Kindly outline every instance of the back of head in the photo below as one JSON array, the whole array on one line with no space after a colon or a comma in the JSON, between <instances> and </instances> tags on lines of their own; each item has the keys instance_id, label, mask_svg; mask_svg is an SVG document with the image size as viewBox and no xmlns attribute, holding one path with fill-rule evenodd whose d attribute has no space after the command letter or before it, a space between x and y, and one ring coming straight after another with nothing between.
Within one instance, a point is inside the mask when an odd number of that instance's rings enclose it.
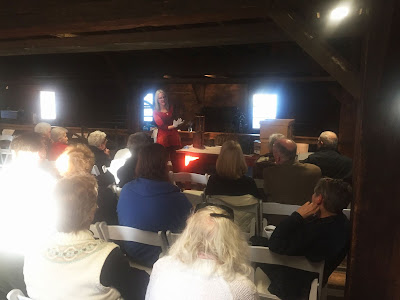
<instances>
[{"instance_id":1,"label":"back of head","mask_svg":"<svg viewBox=\"0 0 400 300\"><path fill-rule=\"evenodd\" d=\"M274 144L277 140L285 138L285 135L284 135L280 133L274 133L269 136L268 144L270 153L271 151L272 153L273 146Z\"/></svg>"},{"instance_id":2,"label":"back of head","mask_svg":"<svg viewBox=\"0 0 400 300\"><path fill-rule=\"evenodd\" d=\"M215 206L206 206L195 213L188 219L186 227L179 239L176 241L170 250L170 255L178 259L188 265L193 265L202 257L206 257L216 261L216 271L220 271L226 280L233 279L237 273L247 276L250 272L250 268L248 264L248 246L238 226L234 222L229 219L229 214L222 208Z\"/></svg>"},{"instance_id":3,"label":"back of head","mask_svg":"<svg viewBox=\"0 0 400 300\"><path fill-rule=\"evenodd\" d=\"M319 142L320 148L324 149L337 150L338 144L338 140L337 136L334 132L330 131L325 131L320 134L318 142Z\"/></svg>"},{"instance_id":4,"label":"back of head","mask_svg":"<svg viewBox=\"0 0 400 300\"><path fill-rule=\"evenodd\" d=\"M106 133L105 133L101 131L97 130L93 132L88 136L88 143L90 146L99 147L106 142Z\"/></svg>"},{"instance_id":5,"label":"back of head","mask_svg":"<svg viewBox=\"0 0 400 300\"><path fill-rule=\"evenodd\" d=\"M82 174L78 175L68 176L60 180L56 184L54 193L57 210L57 218L56 227L58 231L67 233L80 231L81 230L89 229L90 225L93 220L95 211L97 206L97 182L93 175L86 174Z\"/></svg>"},{"instance_id":6,"label":"back of head","mask_svg":"<svg viewBox=\"0 0 400 300\"><path fill-rule=\"evenodd\" d=\"M317 195L322 195L323 200L323 204L326 210L332 213L339 214L349 205L352 199L352 189L350 185L342 180L338 179L326 178L321 178L314 189L314 193Z\"/></svg>"},{"instance_id":7,"label":"back of head","mask_svg":"<svg viewBox=\"0 0 400 300\"><path fill-rule=\"evenodd\" d=\"M143 147L139 150L138 159L135 172L137 178L141 177L153 180L169 181L168 174L167 165L168 155L166 149L162 145L158 144L150 144Z\"/></svg>"},{"instance_id":8,"label":"back of head","mask_svg":"<svg viewBox=\"0 0 400 300\"><path fill-rule=\"evenodd\" d=\"M50 137L51 127L52 126L48 123L44 122L41 122L37 124L34 129L34 132Z\"/></svg>"},{"instance_id":9,"label":"back of head","mask_svg":"<svg viewBox=\"0 0 400 300\"><path fill-rule=\"evenodd\" d=\"M244 156L240 144L235 141L230 140L225 142L222 146L221 151L218 157L216 164L216 170L218 175L225 178L232 179L237 179L243 176L247 171L247 165L245 161Z\"/></svg>"},{"instance_id":10,"label":"back of head","mask_svg":"<svg viewBox=\"0 0 400 300\"><path fill-rule=\"evenodd\" d=\"M13 139L12 143L11 144L11 148L18 156L18 152L25 152L40 153L45 150L45 144L42 135L38 133L34 132L28 132L20 135Z\"/></svg>"},{"instance_id":11,"label":"back of head","mask_svg":"<svg viewBox=\"0 0 400 300\"><path fill-rule=\"evenodd\" d=\"M86 145L82 144L77 144L75 145L71 145L67 147L62 155L57 159L56 164L57 168L62 176L69 175L86 174L90 173L94 165L95 161L95 157L93 153Z\"/></svg>"},{"instance_id":12,"label":"back of head","mask_svg":"<svg viewBox=\"0 0 400 300\"><path fill-rule=\"evenodd\" d=\"M273 147L273 151L276 162L279 164L286 163L284 162L294 163L296 157L297 147L296 143L292 140L288 139L279 139L274 143Z\"/></svg>"},{"instance_id":13,"label":"back of head","mask_svg":"<svg viewBox=\"0 0 400 300\"><path fill-rule=\"evenodd\" d=\"M128 139L127 143L127 147L133 155L133 153L134 153L140 148L153 142L152 141L151 139L146 133L142 132L136 132L138 133L131 134Z\"/></svg>"},{"instance_id":14,"label":"back of head","mask_svg":"<svg viewBox=\"0 0 400 300\"><path fill-rule=\"evenodd\" d=\"M61 141L59 140L65 136L63 135L69 131L65 128L61 127L54 127L51 131L51 139L55 142Z\"/></svg>"}]
</instances>

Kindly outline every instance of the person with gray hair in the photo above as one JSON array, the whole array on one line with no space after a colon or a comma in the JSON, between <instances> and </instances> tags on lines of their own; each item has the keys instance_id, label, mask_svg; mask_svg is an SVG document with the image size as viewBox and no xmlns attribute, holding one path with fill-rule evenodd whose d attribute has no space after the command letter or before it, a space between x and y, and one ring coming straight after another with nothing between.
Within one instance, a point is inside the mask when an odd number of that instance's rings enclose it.
<instances>
[{"instance_id":1,"label":"person with gray hair","mask_svg":"<svg viewBox=\"0 0 400 300\"><path fill-rule=\"evenodd\" d=\"M89 134L88 138L88 142L90 150L94 153L95 157L95 164L100 173L98 177L99 186L107 186L114 183L115 179L113 175L108 171L104 171L103 166L107 168L110 167L111 161L110 152L106 145L107 145L107 137L106 133L98 130L97 130Z\"/></svg>"},{"instance_id":2,"label":"person with gray hair","mask_svg":"<svg viewBox=\"0 0 400 300\"><path fill-rule=\"evenodd\" d=\"M318 151L312 154L306 159L301 162L313 164L317 166L321 169L322 176L327 177L347 180L351 180L352 172L352 159L340 154L337 149L338 145L338 137L334 132L330 131L323 131L320 135L318 139L318 145L317 143Z\"/></svg>"},{"instance_id":3,"label":"person with gray hair","mask_svg":"<svg viewBox=\"0 0 400 300\"><path fill-rule=\"evenodd\" d=\"M275 165L264 169L263 175L264 179L264 190L270 201L287 204L302 205L310 198L313 193L313 189L317 182L321 177L321 170L317 166L310 164L302 164L295 161L297 146L293 140L285 139L278 139L273 146L273 153L275 160Z\"/></svg>"},{"instance_id":4,"label":"person with gray hair","mask_svg":"<svg viewBox=\"0 0 400 300\"><path fill-rule=\"evenodd\" d=\"M66 128L60 127L54 127L51 131L51 139L53 140L53 144L51 146L48 156L50 161L54 161L55 160L63 153L66 148L68 144L68 139L67 134L68 130Z\"/></svg>"},{"instance_id":5,"label":"person with gray hair","mask_svg":"<svg viewBox=\"0 0 400 300\"><path fill-rule=\"evenodd\" d=\"M51 125L49 123L43 122L41 122L37 124L36 125L34 128L34 132L39 133L48 138L49 140L51 136Z\"/></svg>"},{"instance_id":6,"label":"person with gray hair","mask_svg":"<svg viewBox=\"0 0 400 300\"><path fill-rule=\"evenodd\" d=\"M285 135L284 135L280 133L274 133L269 136L268 145L270 153L272 153L273 146L274 144L277 140L285 138Z\"/></svg>"}]
</instances>

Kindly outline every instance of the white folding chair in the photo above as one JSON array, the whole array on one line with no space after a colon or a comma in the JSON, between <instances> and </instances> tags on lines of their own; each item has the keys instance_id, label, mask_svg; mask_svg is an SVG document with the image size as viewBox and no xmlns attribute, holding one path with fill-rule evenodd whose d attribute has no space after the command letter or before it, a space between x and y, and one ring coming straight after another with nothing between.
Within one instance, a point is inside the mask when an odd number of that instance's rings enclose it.
<instances>
[{"instance_id":1,"label":"white folding chair","mask_svg":"<svg viewBox=\"0 0 400 300\"><path fill-rule=\"evenodd\" d=\"M104 238L101 231L100 226L100 222L96 222L95 224L91 224L90 226L90 230L93 234L93 236L97 239L104 239Z\"/></svg>"},{"instance_id":2,"label":"white folding chair","mask_svg":"<svg viewBox=\"0 0 400 300\"><path fill-rule=\"evenodd\" d=\"M174 184L178 183L177 182L185 184L187 183L194 184L200 184L206 186L210 176L207 174L204 175L200 174L184 172L174 173L170 170L169 175L170 181ZM183 192L190 202L194 206L204 201L205 198L204 193L204 189L200 191L191 189L185 189Z\"/></svg>"},{"instance_id":3,"label":"white folding chair","mask_svg":"<svg viewBox=\"0 0 400 300\"><path fill-rule=\"evenodd\" d=\"M261 224L265 223L263 221L263 214L275 215L284 216L289 216L299 208L301 206L295 205L278 203L270 202L262 202L262 204L260 210L260 218L259 223ZM273 224L276 225L278 224Z\"/></svg>"},{"instance_id":4,"label":"white folding chair","mask_svg":"<svg viewBox=\"0 0 400 300\"><path fill-rule=\"evenodd\" d=\"M104 222L100 222L99 227L101 232L102 238L106 241L122 241L142 243L143 244L161 247L163 254L167 253L168 246L165 235L162 231L156 232L158 233L148 231L140 230L135 228L124 226L112 225L108 225ZM130 260L130 265L134 267L145 271L150 275L152 268L148 268Z\"/></svg>"},{"instance_id":5,"label":"white folding chair","mask_svg":"<svg viewBox=\"0 0 400 300\"><path fill-rule=\"evenodd\" d=\"M172 233L169 229L166 233L166 237L169 247L171 247L180 236L182 234L178 233Z\"/></svg>"},{"instance_id":6,"label":"white folding chair","mask_svg":"<svg viewBox=\"0 0 400 300\"><path fill-rule=\"evenodd\" d=\"M247 195L239 196L235 196L217 195L207 196L206 201L212 203L225 205L233 209L234 212L235 222L241 229L249 238L252 231L251 227L252 219L255 219L255 227L257 235L260 233L259 214L260 208L259 210L260 200L249 194Z\"/></svg>"},{"instance_id":7,"label":"white folding chair","mask_svg":"<svg viewBox=\"0 0 400 300\"><path fill-rule=\"evenodd\" d=\"M343 214L348 218L346 219L350 220L351 210L352 209L343 209Z\"/></svg>"},{"instance_id":8,"label":"white folding chair","mask_svg":"<svg viewBox=\"0 0 400 300\"><path fill-rule=\"evenodd\" d=\"M290 256L277 254L270 251L268 247L250 246L250 261L253 263L262 263L285 266L298 269L315 273L318 273L318 279L316 279L312 282L309 299L310 300L322 299L322 287L324 267L324 261L315 263L308 260L304 257L298 256ZM260 289L261 285L256 275L254 282L257 287L259 291L260 299L281 299L276 296L271 294L267 290L268 286L264 289ZM260 271L268 283L270 283L269 280L264 273L260 269Z\"/></svg>"},{"instance_id":9,"label":"white folding chair","mask_svg":"<svg viewBox=\"0 0 400 300\"><path fill-rule=\"evenodd\" d=\"M7 299L10 300L30 300L31 298L25 296L21 290L17 289L12 289L7 295Z\"/></svg>"},{"instance_id":10,"label":"white folding chair","mask_svg":"<svg viewBox=\"0 0 400 300\"><path fill-rule=\"evenodd\" d=\"M11 147L11 143L14 137L11 135L0 135L0 144L3 144L2 141L7 141L11 142L6 146L2 146L0 149L0 167L2 167L6 164L10 162L12 157Z\"/></svg>"}]
</instances>

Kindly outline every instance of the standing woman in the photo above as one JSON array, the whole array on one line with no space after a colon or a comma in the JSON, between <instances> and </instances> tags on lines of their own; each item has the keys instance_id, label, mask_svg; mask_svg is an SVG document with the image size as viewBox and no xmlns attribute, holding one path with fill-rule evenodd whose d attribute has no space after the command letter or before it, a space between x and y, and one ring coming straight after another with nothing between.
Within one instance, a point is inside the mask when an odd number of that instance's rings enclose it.
<instances>
[{"instance_id":1,"label":"standing woman","mask_svg":"<svg viewBox=\"0 0 400 300\"><path fill-rule=\"evenodd\" d=\"M175 155L175 150L180 149L181 147L181 140L178 132L176 128L184 122L180 117L178 120L173 120L173 107L169 105L168 101L168 97L164 91L160 89L156 91L155 96L155 108L153 114L153 116L158 128L157 143L163 145L167 150L170 156L170 159L173 160Z\"/></svg>"}]
</instances>

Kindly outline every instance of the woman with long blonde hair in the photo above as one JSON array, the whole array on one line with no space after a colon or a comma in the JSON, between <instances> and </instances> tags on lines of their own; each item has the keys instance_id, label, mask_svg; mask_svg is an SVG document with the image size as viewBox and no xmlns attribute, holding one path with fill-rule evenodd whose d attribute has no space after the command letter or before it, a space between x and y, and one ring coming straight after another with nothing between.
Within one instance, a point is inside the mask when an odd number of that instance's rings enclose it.
<instances>
[{"instance_id":1,"label":"woman with long blonde hair","mask_svg":"<svg viewBox=\"0 0 400 300\"><path fill-rule=\"evenodd\" d=\"M248 278L251 270L248 260L248 246L237 225L232 222L234 212L220 206L208 205L194 213L188 220L185 230L169 251L169 255L158 260L154 265L146 295L146 299L150 300L159 299L218 299L222 300L229 299L238 299L249 300L258 299L256 288Z\"/></svg>"}]
</instances>

